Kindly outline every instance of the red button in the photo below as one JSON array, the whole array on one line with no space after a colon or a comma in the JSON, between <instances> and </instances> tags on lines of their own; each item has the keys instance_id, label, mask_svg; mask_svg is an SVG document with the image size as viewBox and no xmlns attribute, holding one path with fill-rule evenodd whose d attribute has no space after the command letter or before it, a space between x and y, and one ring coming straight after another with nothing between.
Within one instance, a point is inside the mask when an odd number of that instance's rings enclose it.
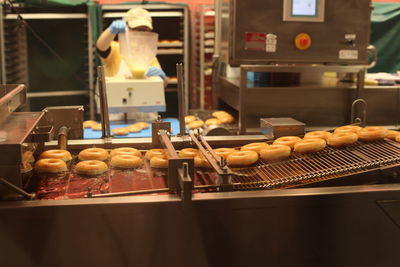
<instances>
[{"instance_id":1,"label":"red button","mask_svg":"<svg viewBox=\"0 0 400 267\"><path fill-rule=\"evenodd\" d=\"M308 38L303 37L301 38L300 38L299 42L301 46L307 46L309 42Z\"/></svg>"}]
</instances>

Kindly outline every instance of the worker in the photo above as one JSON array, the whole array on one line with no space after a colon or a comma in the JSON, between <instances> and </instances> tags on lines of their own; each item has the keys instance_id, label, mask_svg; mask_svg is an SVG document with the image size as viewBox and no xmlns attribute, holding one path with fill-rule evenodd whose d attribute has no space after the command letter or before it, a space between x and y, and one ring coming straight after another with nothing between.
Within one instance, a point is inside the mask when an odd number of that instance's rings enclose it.
<instances>
[{"instance_id":1,"label":"worker","mask_svg":"<svg viewBox=\"0 0 400 267\"><path fill-rule=\"evenodd\" d=\"M101 34L96 43L97 51L103 63L105 74L107 76L113 76L117 74L122 74L128 69L122 59L118 42L114 40L117 34L125 32L126 26L128 26L131 30L148 32L153 30L151 14L147 10L140 8L131 8L125 15L122 20L114 20L108 28ZM152 62L146 73L146 76L158 76L162 78L164 82L164 87L166 87L168 83L168 79L165 73L162 69L156 57L155 57Z\"/></svg>"}]
</instances>

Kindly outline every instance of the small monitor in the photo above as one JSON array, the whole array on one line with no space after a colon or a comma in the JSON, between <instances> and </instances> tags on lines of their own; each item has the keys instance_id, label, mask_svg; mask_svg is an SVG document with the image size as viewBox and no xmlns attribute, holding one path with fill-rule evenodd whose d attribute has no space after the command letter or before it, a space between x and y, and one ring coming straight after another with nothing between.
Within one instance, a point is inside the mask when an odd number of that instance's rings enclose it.
<instances>
[{"instance_id":1,"label":"small monitor","mask_svg":"<svg viewBox=\"0 0 400 267\"><path fill-rule=\"evenodd\" d=\"M283 11L283 21L288 21L309 22L323 22L324 20L325 4L325 0L284 0Z\"/></svg>"}]
</instances>

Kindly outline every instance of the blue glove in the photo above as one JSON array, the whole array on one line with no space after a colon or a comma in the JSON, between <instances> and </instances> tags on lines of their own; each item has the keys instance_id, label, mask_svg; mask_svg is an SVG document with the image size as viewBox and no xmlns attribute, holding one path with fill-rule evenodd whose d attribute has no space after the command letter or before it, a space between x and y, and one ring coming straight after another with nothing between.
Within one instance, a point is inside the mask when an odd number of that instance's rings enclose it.
<instances>
[{"instance_id":1,"label":"blue glove","mask_svg":"<svg viewBox=\"0 0 400 267\"><path fill-rule=\"evenodd\" d=\"M111 24L109 28L111 33L116 34L120 33L125 32L126 24L126 22L122 20L114 20Z\"/></svg>"},{"instance_id":2,"label":"blue glove","mask_svg":"<svg viewBox=\"0 0 400 267\"><path fill-rule=\"evenodd\" d=\"M151 67L147 70L146 76L150 77L151 76L159 76L164 80L166 77L166 75L164 71L157 67L153 67L155 66Z\"/></svg>"}]
</instances>

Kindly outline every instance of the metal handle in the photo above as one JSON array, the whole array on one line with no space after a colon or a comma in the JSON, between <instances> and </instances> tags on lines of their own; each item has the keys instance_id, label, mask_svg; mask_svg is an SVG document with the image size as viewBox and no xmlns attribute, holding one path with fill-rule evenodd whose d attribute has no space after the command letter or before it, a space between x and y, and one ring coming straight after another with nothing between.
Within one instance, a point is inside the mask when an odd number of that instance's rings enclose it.
<instances>
[{"instance_id":1,"label":"metal handle","mask_svg":"<svg viewBox=\"0 0 400 267\"><path fill-rule=\"evenodd\" d=\"M185 113L185 95L183 83L183 76L182 63L178 63L176 64L177 72L177 79L178 93L178 97L179 113L180 131L179 135L184 137L185 133L185 123L184 118L186 114Z\"/></svg>"},{"instance_id":2,"label":"metal handle","mask_svg":"<svg viewBox=\"0 0 400 267\"><path fill-rule=\"evenodd\" d=\"M68 140L68 136L69 128L65 126L61 126L58 132L58 143L59 149L63 150L67 150Z\"/></svg>"},{"instance_id":3,"label":"metal handle","mask_svg":"<svg viewBox=\"0 0 400 267\"><path fill-rule=\"evenodd\" d=\"M97 70L98 70L99 91L100 103L101 116L102 132L102 137L106 139L107 140L111 138L110 126L108 108L107 95L105 81L104 69L103 66L98 66Z\"/></svg>"},{"instance_id":4,"label":"metal handle","mask_svg":"<svg viewBox=\"0 0 400 267\"><path fill-rule=\"evenodd\" d=\"M353 101L351 108L351 123L355 123L360 124L363 128L366 124L366 120L367 114L366 108L367 110L367 104L365 100L363 99L357 99ZM359 104L359 103L363 104L363 118L356 117L355 110L357 104Z\"/></svg>"}]
</instances>

